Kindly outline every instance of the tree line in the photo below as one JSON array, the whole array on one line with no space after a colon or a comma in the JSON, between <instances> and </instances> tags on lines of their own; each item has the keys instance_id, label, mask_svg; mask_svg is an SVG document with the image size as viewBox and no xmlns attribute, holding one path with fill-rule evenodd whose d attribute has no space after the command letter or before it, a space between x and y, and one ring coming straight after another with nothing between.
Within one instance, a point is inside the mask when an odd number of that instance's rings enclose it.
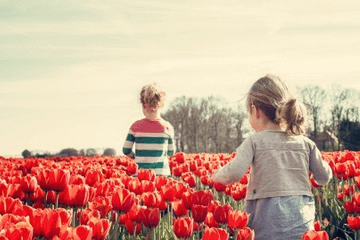
<instances>
[{"instance_id":1,"label":"tree line","mask_svg":"<svg viewBox=\"0 0 360 240\"><path fill-rule=\"evenodd\" d=\"M226 102L223 98L211 96L206 98L187 97L183 96L175 99L170 105L170 108L161 116L171 123L174 128L175 136L176 150L189 153L208 152L218 153L221 152L232 152L240 145L244 138L244 134L247 130L243 128L244 120L246 116L239 103L234 107L226 107Z\"/></svg>"},{"instance_id":2,"label":"tree line","mask_svg":"<svg viewBox=\"0 0 360 240\"><path fill-rule=\"evenodd\" d=\"M245 138L247 133L251 130L247 122L247 114L244 109L244 99L236 103L230 104L224 98L212 96L199 98L182 96L175 99L170 103L169 107L162 117L173 125L175 133L175 140L177 151L188 153L198 153L202 152L213 153L223 153L235 151ZM340 87L334 87L327 90L315 85L310 85L297 88L297 93L308 109L309 119L310 124L307 132L307 136L314 140L320 150L327 151L334 151L346 149L356 151L360 151L360 117L359 113L360 99L360 93L352 89L344 89ZM97 155L112 156L116 156L116 151L112 148L107 148L102 151L98 149L92 148L77 150L73 148L67 148L54 155L59 156L93 156ZM34 153L27 150L22 151L23 157L50 157L51 153Z\"/></svg>"},{"instance_id":3,"label":"tree line","mask_svg":"<svg viewBox=\"0 0 360 240\"><path fill-rule=\"evenodd\" d=\"M175 133L175 138L177 150L188 153L209 152L217 153L220 152L232 152L239 146L244 139L244 134L250 131L250 127L246 127L247 115L243 109L244 105L244 101L240 101L235 104L229 105L224 98L211 96L203 98L181 96L171 102L169 109L161 116L173 125ZM320 87L315 85L309 85L301 88L297 88L297 93L308 109L309 119L308 137L315 141L319 148L324 151L331 151L347 149L350 150L360 150L360 129L359 106L360 95L358 91L351 89L334 88L327 91Z\"/></svg>"},{"instance_id":4,"label":"tree line","mask_svg":"<svg viewBox=\"0 0 360 240\"><path fill-rule=\"evenodd\" d=\"M59 153L53 154L50 153L46 151L44 152L34 152L30 151L26 148L22 153L23 158L29 158L33 157L40 158L45 158L57 156L65 156L63 157L72 156L85 156L90 157L98 155L107 156L115 156L117 151L113 148L106 148L102 151L101 149L92 148L82 149L78 151L77 149L73 148L64 148L66 149L62 149Z\"/></svg>"},{"instance_id":5,"label":"tree line","mask_svg":"<svg viewBox=\"0 0 360 240\"><path fill-rule=\"evenodd\" d=\"M360 121L359 110L360 92L353 89L344 89L339 86L334 86L328 90L325 90L318 86L310 85L298 89L303 101L308 109L311 124L309 130L309 137L314 140L320 139L318 138L319 133L328 133L330 141L329 140L330 146L323 150L333 150L331 151L346 149L355 151L360 150Z\"/></svg>"}]
</instances>

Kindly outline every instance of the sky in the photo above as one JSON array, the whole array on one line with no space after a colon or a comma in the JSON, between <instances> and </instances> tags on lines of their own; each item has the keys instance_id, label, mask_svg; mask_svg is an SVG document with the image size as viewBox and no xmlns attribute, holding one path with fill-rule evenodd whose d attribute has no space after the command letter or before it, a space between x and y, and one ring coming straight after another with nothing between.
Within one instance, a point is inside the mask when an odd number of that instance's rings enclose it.
<instances>
[{"instance_id":1,"label":"sky","mask_svg":"<svg viewBox=\"0 0 360 240\"><path fill-rule=\"evenodd\" d=\"M291 1L227 0L222 1L204 0L163 1L143 0L35 0L22 1L14 0L0 0L0 156L21 156L22 150L58 152L65 148L115 148L119 156L130 124L143 117L138 98L142 85L157 82L166 93L167 97L163 111L168 108L172 100L179 96L196 97L219 96L225 98L230 105L240 100L256 80L269 73L279 76L293 89L298 86L317 85L321 87L336 86L360 90L360 1L317 0Z\"/></svg>"}]
</instances>

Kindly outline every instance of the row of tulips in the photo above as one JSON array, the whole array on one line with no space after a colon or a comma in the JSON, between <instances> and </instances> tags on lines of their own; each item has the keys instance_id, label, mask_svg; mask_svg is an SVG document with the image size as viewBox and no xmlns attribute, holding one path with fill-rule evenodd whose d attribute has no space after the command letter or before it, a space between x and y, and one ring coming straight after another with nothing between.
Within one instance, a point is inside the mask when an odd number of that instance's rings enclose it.
<instances>
[{"instance_id":1,"label":"row of tulips","mask_svg":"<svg viewBox=\"0 0 360 240\"><path fill-rule=\"evenodd\" d=\"M247 226L249 216L241 210L246 192L250 169L239 182L227 186L210 182L210 177L219 167L225 165L235 157L235 153L229 154L188 154L179 153L169 158L173 177L155 176L154 171L139 169L132 159L125 157L74 157L41 159L35 158L26 159L10 158L0 158L0 215L10 224L0 224L0 239L14 239L11 234L16 234L24 239L140 239L150 236L154 239L253 239L256 233ZM323 152L323 157L331 166L335 176L332 183L324 187L317 185L310 174L317 203L317 224L314 231L304 233L303 239L326 239L340 237L339 231L351 239L355 239L357 231L360 227L360 218L355 210L349 215L329 217L329 210L333 211L331 201L343 202L355 208L360 198L356 192L358 188L355 180L360 174L359 153L351 152L343 152L327 153ZM338 223L340 217L348 220L342 225ZM337 231L332 231L332 226L336 226Z\"/></svg>"}]
</instances>

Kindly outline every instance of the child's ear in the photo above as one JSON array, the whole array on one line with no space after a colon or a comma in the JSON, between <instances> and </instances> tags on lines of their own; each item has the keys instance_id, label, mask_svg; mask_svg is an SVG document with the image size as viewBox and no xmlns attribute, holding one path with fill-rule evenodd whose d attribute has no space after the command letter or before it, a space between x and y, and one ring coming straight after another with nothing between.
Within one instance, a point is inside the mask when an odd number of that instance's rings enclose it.
<instances>
[{"instance_id":1,"label":"child's ear","mask_svg":"<svg viewBox=\"0 0 360 240\"><path fill-rule=\"evenodd\" d=\"M255 115L258 119L260 117L262 113L260 109L258 107L254 106L253 110L255 111Z\"/></svg>"}]
</instances>

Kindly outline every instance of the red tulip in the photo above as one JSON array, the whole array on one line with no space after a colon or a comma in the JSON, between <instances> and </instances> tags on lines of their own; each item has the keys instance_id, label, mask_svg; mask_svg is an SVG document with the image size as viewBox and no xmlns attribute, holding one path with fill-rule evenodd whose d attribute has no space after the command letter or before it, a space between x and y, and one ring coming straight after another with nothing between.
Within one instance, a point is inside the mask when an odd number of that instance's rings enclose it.
<instances>
[{"instance_id":1,"label":"red tulip","mask_svg":"<svg viewBox=\"0 0 360 240\"><path fill-rule=\"evenodd\" d=\"M70 173L68 170L58 169L60 168L50 171L49 176L49 185L52 191L53 190L59 192L60 192L64 191L67 185L69 185L70 177Z\"/></svg>"},{"instance_id":2,"label":"red tulip","mask_svg":"<svg viewBox=\"0 0 360 240\"><path fill-rule=\"evenodd\" d=\"M112 195L112 205L114 210L123 212L127 213L126 212L130 211L130 210L135 203L135 195L128 190L124 188L116 188Z\"/></svg>"},{"instance_id":3,"label":"red tulip","mask_svg":"<svg viewBox=\"0 0 360 240\"><path fill-rule=\"evenodd\" d=\"M11 197L0 197L0 214L10 213L14 213L16 210L17 209L22 209L23 204L22 203L19 199L15 199Z\"/></svg>"},{"instance_id":4,"label":"red tulip","mask_svg":"<svg viewBox=\"0 0 360 240\"><path fill-rule=\"evenodd\" d=\"M88 208L86 209L85 209L81 211L80 220L80 224L87 225L88 221L92 218L96 218L100 219L101 217L100 212L97 210Z\"/></svg>"},{"instance_id":5,"label":"red tulip","mask_svg":"<svg viewBox=\"0 0 360 240\"><path fill-rule=\"evenodd\" d=\"M24 220L14 223L12 222L8 222L4 227L2 230L2 232L3 236L10 240L11 239L12 239L33 240L33 229L29 222L27 220L23 219Z\"/></svg>"},{"instance_id":6,"label":"red tulip","mask_svg":"<svg viewBox=\"0 0 360 240\"><path fill-rule=\"evenodd\" d=\"M142 180L140 183L140 194L146 192L153 192L155 189L154 183L147 180Z\"/></svg>"},{"instance_id":7,"label":"red tulip","mask_svg":"<svg viewBox=\"0 0 360 240\"><path fill-rule=\"evenodd\" d=\"M37 186L37 181L36 177L29 175L28 175L24 177L20 180L20 185L23 192L27 194L32 193L36 190Z\"/></svg>"},{"instance_id":8,"label":"red tulip","mask_svg":"<svg viewBox=\"0 0 360 240\"><path fill-rule=\"evenodd\" d=\"M214 217L212 212L208 212L204 222L205 222L205 224L209 227L218 227L219 225L216 221Z\"/></svg>"},{"instance_id":9,"label":"red tulip","mask_svg":"<svg viewBox=\"0 0 360 240\"><path fill-rule=\"evenodd\" d=\"M180 177L182 174L183 173L181 167L179 166L174 166L171 171L173 176L178 177Z\"/></svg>"},{"instance_id":10,"label":"red tulip","mask_svg":"<svg viewBox=\"0 0 360 240\"><path fill-rule=\"evenodd\" d=\"M241 185L242 184L246 184L244 185L248 184L250 176L249 178L249 174L245 174L240 180Z\"/></svg>"},{"instance_id":11,"label":"red tulip","mask_svg":"<svg viewBox=\"0 0 360 240\"><path fill-rule=\"evenodd\" d=\"M109 181L104 181L106 182L97 183L93 186L96 190L96 196L101 196L105 197L108 196L109 192L112 192L115 186L114 184Z\"/></svg>"},{"instance_id":12,"label":"red tulip","mask_svg":"<svg viewBox=\"0 0 360 240\"><path fill-rule=\"evenodd\" d=\"M42 223L43 215L42 210L38 209L36 209L30 208L31 211L27 213L29 217L30 224L32 225L33 229L33 235L34 237L38 237L41 236L42 232L42 227L43 229Z\"/></svg>"},{"instance_id":13,"label":"red tulip","mask_svg":"<svg viewBox=\"0 0 360 240\"><path fill-rule=\"evenodd\" d=\"M218 192L224 192L226 188L226 185L219 183L214 183L215 190Z\"/></svg>"},{"instance_id":14,"label":"red tulip","mask_svg":"<svg viewBox=\"0 0 360 240\"><path fill-rule=\"evenodd\" d=\"M320 231L310 230L312 231L308 231L303 234L302 239L303 240L329 240L329 237L326 231Z\"/></svg>"},{"instance_id":15,"label":"red tulip","mask_svg":"<svg viewBox=\"0 0 360 240\"><path fill-rule=\"evenodd\" d=\"M153 209L145 207L146 208L141 208L139 213L143 224L144 224L144 226L151 228L157 227L160 221L160 212L158 208L153 208Z\"/></svg>"},{"instance_id":16,"label":"red tulip","mask_svg":"<svg viewBox=\"0 0 360 240\"><path fill-rule=\"evenodd\" d=\"M199 190L201 191L194 192L192 195L192 204L199 204L204 206L208 206L210 204L212 199L213 199L213 195L211 191L209 190Z\"/></svg>"},{"instance_id":17,"label":"red tulip","mask_svg":"<svg viewBox=\"0 0 360 240\"><path fill-rule=\"evenodd\" d=\"M157 199L155 193L151 192L144 192L141 196L142 201L145 206L150 207L156 207L157 203Z\"/></svg>"},{"instance_id":18,"label":"red tulip","mask_svg":"<svg viewBox=\"0 0 360 240\"><path fill-rule=\"evenodd\" d=\"M37 181L40 186L44 191L49 190L51 190L51 187L49 181L50 170L45 168L38 168L37 167L36 172Z\"/></svg>"},{"instance_id":19,"label":"red tulip","mask_svg":"<svg viewBox=\"0 0 360 240\"><path fill-rule=\"evenodd\" d=\"M100 182L102 178L102 172L100 170L88 169L85 176L85 183L89 185L90 186L94 186L95 183L100 183Z\"/></svg>"},{"instance_id":20,"label":"red tulip","mask_svg":"<svg viewBox=\"0 0 360 240\"><path fill-rule=\"evenodd\" d=\"M60 233L60 239L63 240L71 239L76 240L91 240L92 238L92 228L88 226L82 225L79 226L73 229L73 227L63 228Z\"/></svg>"},{"instance_id":21,"label":"red tulip","mask_svg":"<svg viewBox=\"0 0 360 240\"><path fill-rule=\"evenodd\" d=\"M190 238L193 233L193 227L194 223L193 219L192 219L188 217L179 217L181 218L174 219L173 222L173 230L175 235L179 238Z\"/></svg>"},{"instance_id":22,"label":"red tulip","mask_svg":"<svg viewBox=\"0 0 360 240\"><path fill-rule=\"evenodd\" d=\"M249 214L242 212L238 210L234 210L230 212L228 218L228 224L230 228L235 229L241 229L246 227L248 223Z\"/></svg>"},{"instance_id":23,"label":"red tulip","mask_svg":"<svg viewBox=\"0 0 360 240\"><path fill-rule=\"evenodd\" d=\"M100 212L101 216L101 218L105 218L105 217L109 212L112 208L111 199L111 197L108 197L98 196L89 204L89 208L94 210L98 210Z\"/></svg>"},{"instance_id":24,"label":"red tulip","mask_svg":"<svg viewBox=\"0 0 360 240\"><path fill-rule=\"evenodd\" d=\"M165 176L160 175L156 177L155 180L155 186L158 191L160 191L162 186L163 186L169 183L170 182L170 178L165 177Z\"/></svg>"},{"instance_id":25,"label":"red tulip","mask_svg":"<svg viewBox=\"0 0 360 240\"><path fill-rule=\"evenodd\" d=\"M321 231L321 223L318 221L314 221L314 230L317 231Z\"/></svg>"},{"instance_id":26,"label":"red tulip","mask_svg":"<svg viewBox=\"0 0 360 240\"><path fill-rule=\"evenodd\" d=\"M247 190L247 187L243 185L242 185L238 187L237 187L231 191L231 195L235 201L239 201L243 199L244 198L245 198Z\"/></svg>"},{"instance_id":27,"label":"red tulip","mask_svg":"<svg viewBox=\"0 0 360 240\"><path fill-rule=\"evenodd\" d=\"M194 175L189 175L191 176L188 176L183 179L189 186L190 187L192 188L196 186L196 180Z\"/></svg>"},{"instance_id":28,"label":"red tulip","mask_svg":"<svg viewBox=\"0 0 360 240\"><path fill-rule=\"evenodd\" d=\"M90 196L89 190L89 186L85 184L81 185L68 185L64 191L59 194L59 203L69 205L67 206L81 207L85 206L89 200L89 194Z\"/></svg>"},{"instance_id":29,"label":"red tulip","mask_svg":"<svg viewBox=\"0 0 360 240\"><path fill-rule=\"evenodd\" d=\"M146 180L152 182L156 181L155 180L156 175L155 174L154 170L150 169L139 169L137 175L138 179L141 181Z\"/></svg>"},{"instance_id":30,"label":"red tulip","mask_svg":"<svg viewBox=\"0 0 360 240\"><path fill-rule=\"evenodd\" d=\"M60 232L62 226L61 222L61 218L60 213L54 210L46 209L43 210L42 230L43 236L48 239L50 239L54 237L54 236L58 236Z\"/></svg>"},{"instance_id":31,"label":"red tulip","mask_svg":"<svg viewBox=\"0 0 360 240\"><path fill-rule=\"evenodd\" d=\"M160 193L165 202L171 202L175 200L176 198L176 188L173 184L169 184L169 183L161 187Z\"/></svg>"},{"instance_id":32,"label":"red tulip","mask_svg":"<svg viewBox=\"0 0 360 240\"><path fill-rule=\"evenodd\" d=\"M203 176L202 177L201 175L200 180L203 185L209 185L209 184L211 181L210 177L207 175Z\"/></svg>"},{"instance_id":33,"label":"red tulip","mask_svg":"<svg viewBox=\"0 0 360 240\"><path fill-rule=\"evenodd\" d=\"M347 222L349 226L352 230L359 230L360 228L360 217L358 216L348 216L347 218Z\"/></svg>"},{"instance_id":34,"label":"red tulip","mask_svg":"<svg viewBox=\"0 0 360 240\"><path fill-rule=\"evenodd\" d=\"M223 206L219 206L215 208L214 215L215 220L219 223L227 223L228 221L228 217L231 210L232 212L232 207L228 204L224 204Z\"/></svg>"},{"instance_id":35,"label":"red tulip","mask_svg":"<svg viewBox=\"0 0 360 240\"><path fill-rule=\"evenodd\" d=\"M142 189L140 180L138 178L134 178L129 181L128 186L129 191L130 191L136 194L136 195L140 195L142 193Z\"/></svg>"},{"instance_id":36,"label":"red tulip","mask_svg":"<svg viewBox=\"0 0 360 240\"><path fill-rule=\"evenodd\" d=\"M197 204L193 204L191 208L192 214L194 221L198 223L203 222L204 222L205 219L208 211L208 207L206 206L201 205Z\"/></svg>"},{"instance_id":37,"label":"red tulip","mask_svg":"<svg viewBox=\"0 0 360 240\"><path fill-rule=\"evenodd\" d=\"M43 191L39 185L37 185L37 187L34 192L30 195L30 201L35 202L39 201L44 202L45 193L44 190Z\"/></svg>"},{"instance_id":38,"label":"red tulip","mask_svg":"<svg viewBox=\"0 0 360 240\"><path fill-rule=\"evenodd\" d=\"M177 199L181 199L183 194L187 189L187 187L184 183L180 182L176 182L174 185L175 187L176 197Z\"/></svg>"},{"instance_id":39,"label":"red tulip","mask_svg":"<svg viewBox=\"0 0 360 240\"><path fill-rule=\"evenodd\" d=\"M221 206L221 203L218 201L212 200L208 207L208 211L214 213L215 209L219 206Z\"/></svg>"},{"instance_id":40,"label":"red tulip","mask_svg":"<svg viewBox=\"0 0 360 240\"><path fill-rule=\"evenodd\" d=\"M99 240L103 240L107 238L110 228L111 224L109 220L107 219L102 219L92 218L88 221L88 225L92 228L93 234L92 238L95 239Z\"/></svg>"},{"instance_id":41,"label":"red tulip","mask_svg":"<svg viewBox=\"0 0 360 240\"><path fill-rule=\"evenodd\" d=\"M25 197L25 193L23 192L19 183L12 183L8 185L8 191L7 195L10 197L15 198L13 199L18 199L23 200Z\"/></svg>"},{"instance_id":42,"label":"red tulip","mask_svg":"<svg viewBox=\"0 0 360 240\"><path fill-rule=\"evenodd\" d=\"M135 222L140 223L142 223L142 218L141 214L140 214L143 208L147 208L145 206L133 205L133 206L128 213L128 219Z\"/></svg>"},{"instance_id":43,"label":"red tulip","mask_svg":"<svg viewBox=\"0 0 360 240\"><path fill-rule=\"evenodd\" d=\"M128 233L128 234L132 235L136 234L136 235L140 234L142 228L142 224L140 223L136 223L129 220L126 220L125 223L126 229Z\"/></svg>"},{"instance_id":44,"label":"red tulip","mask_svg":"<svg viewBox=\"0 0 360 240\"><path fill-rule=\"evenodd\" d=\"M50 190L49 192L48 190L47 197L47 203L53 204L55 203L56 193L55 191Z\"/></svg>"},{"instance_id":45,"label":"red tulip","mask_svg":"<svg viewBox=\"0 0 360 240\"><path fill-rule=\"evenodd\" d=\"M236 239L237 240L254 240L255 238L255 234L254 230L251 229L247 227L243 229L241 229L237 232Z\"/></svg>"},{"instance_id":46,"label":"red tulip","mask_svg":"<svg viewBox=\"0 0 360 240\"><path fill-rule=\"evenodd\" d=\"M76 185L85 184L85 177L79 174L74 174L72 175L71 176L69 182L69 184L74 184Z\"/></svg>"},{"instance_id":47,"label":"red tulip","mask_svg":"<svg viewBox=\"0 0 360 240\"><path fill-rule=\"evenodd\" d=\"M0 179L0 196L1 196L7 197L8 193L7 195L8 190L8 186L7 182L3 179Z\"/></svg>"},{"instance_id":48,"label":"red tulip","mask_svg":"<svg viewBox=\"0 0 360 240\"><path fill-rule=\"evenodd\" d=\"M175 154L171 157L171 158L175 160L176 162L180 164L180 163L184 163L185 162L185 158L186 158L184 153L183 152L179 152Z\"/></svg>"},{"instance_id":49,"label":"red tulip","mask_svg":"<svg viewBox=\"0 0 360 240\"><path fill-rule=\"evenodd\" d=\"M188 189L188 190L184 192L182 196L182 200L184 205L187 209L191 209L193 202L192 203L192 198L194 191L192 189Z\"/></svg>"},{"instance_id":50,"label":"red tulip","mask_svg":"<svg viewBox=\"0 0 360 240\"><path fill-rule=\"evenodd\" d=\"M156 201L156 207L159 208L160 211L162 211L166 210L168 205L167 204L163 199L161 195L159 193L155 193Z\"/></svg>"},{"instance_id":51,"label":"red tulip","mask_svg":"<svg viewBox=\"0 0 360 240\"><path fill-rule=\"evenodd\" d=\"M184 216L188 214L188 211L184 205L182 200L178 200L180 201L176 201L172 203L172 209L173 211L175 216L179 217Z\"/></svg>"},{"instance_id":52,"label":"red tulip","mask_svg":"<svg viewBox=\"0 0 360 240\"><path fill-rule=\"evenodd\" d=\"M205 230L204 234L202 239L205 240L228 240L229 236L229 235L224 229L211 227L212 228L206 227Z\"/></svg>"},{"instance_id":53,"label":"red tulip","mask_svg":"<svg viewBox=\"0 0 360 240\"><path fill-rule=\"evenodd\" d=\"M347 213L351 214L354 213L354 203L351 201L347 201L345 202L344 203L344 207L347 212Z\"/></svg>"},{"instance_id":54,"label":"red tulip","mask_svg":"<svg viewBox=\"0 0 360 240\"><path fill-rule=\"evenodd\" d=\"M125 226L127 220L129 220L129 218L128 214L120 214L118 221L120 225ZM132 221L130 220L130 222L134 222Z\"/></svg>"},{"instance_id":55,"label":"red tulip","mask_svg":"<svg viewBox=\"0 0 360 240\"><path fill-rule=\"evenodd\" d=\"M127 166L126 171L128 175L132 175L136 173L138 171L138 167L136 163L133 161L129 161Z\"/></svg>"}]
</instances>

